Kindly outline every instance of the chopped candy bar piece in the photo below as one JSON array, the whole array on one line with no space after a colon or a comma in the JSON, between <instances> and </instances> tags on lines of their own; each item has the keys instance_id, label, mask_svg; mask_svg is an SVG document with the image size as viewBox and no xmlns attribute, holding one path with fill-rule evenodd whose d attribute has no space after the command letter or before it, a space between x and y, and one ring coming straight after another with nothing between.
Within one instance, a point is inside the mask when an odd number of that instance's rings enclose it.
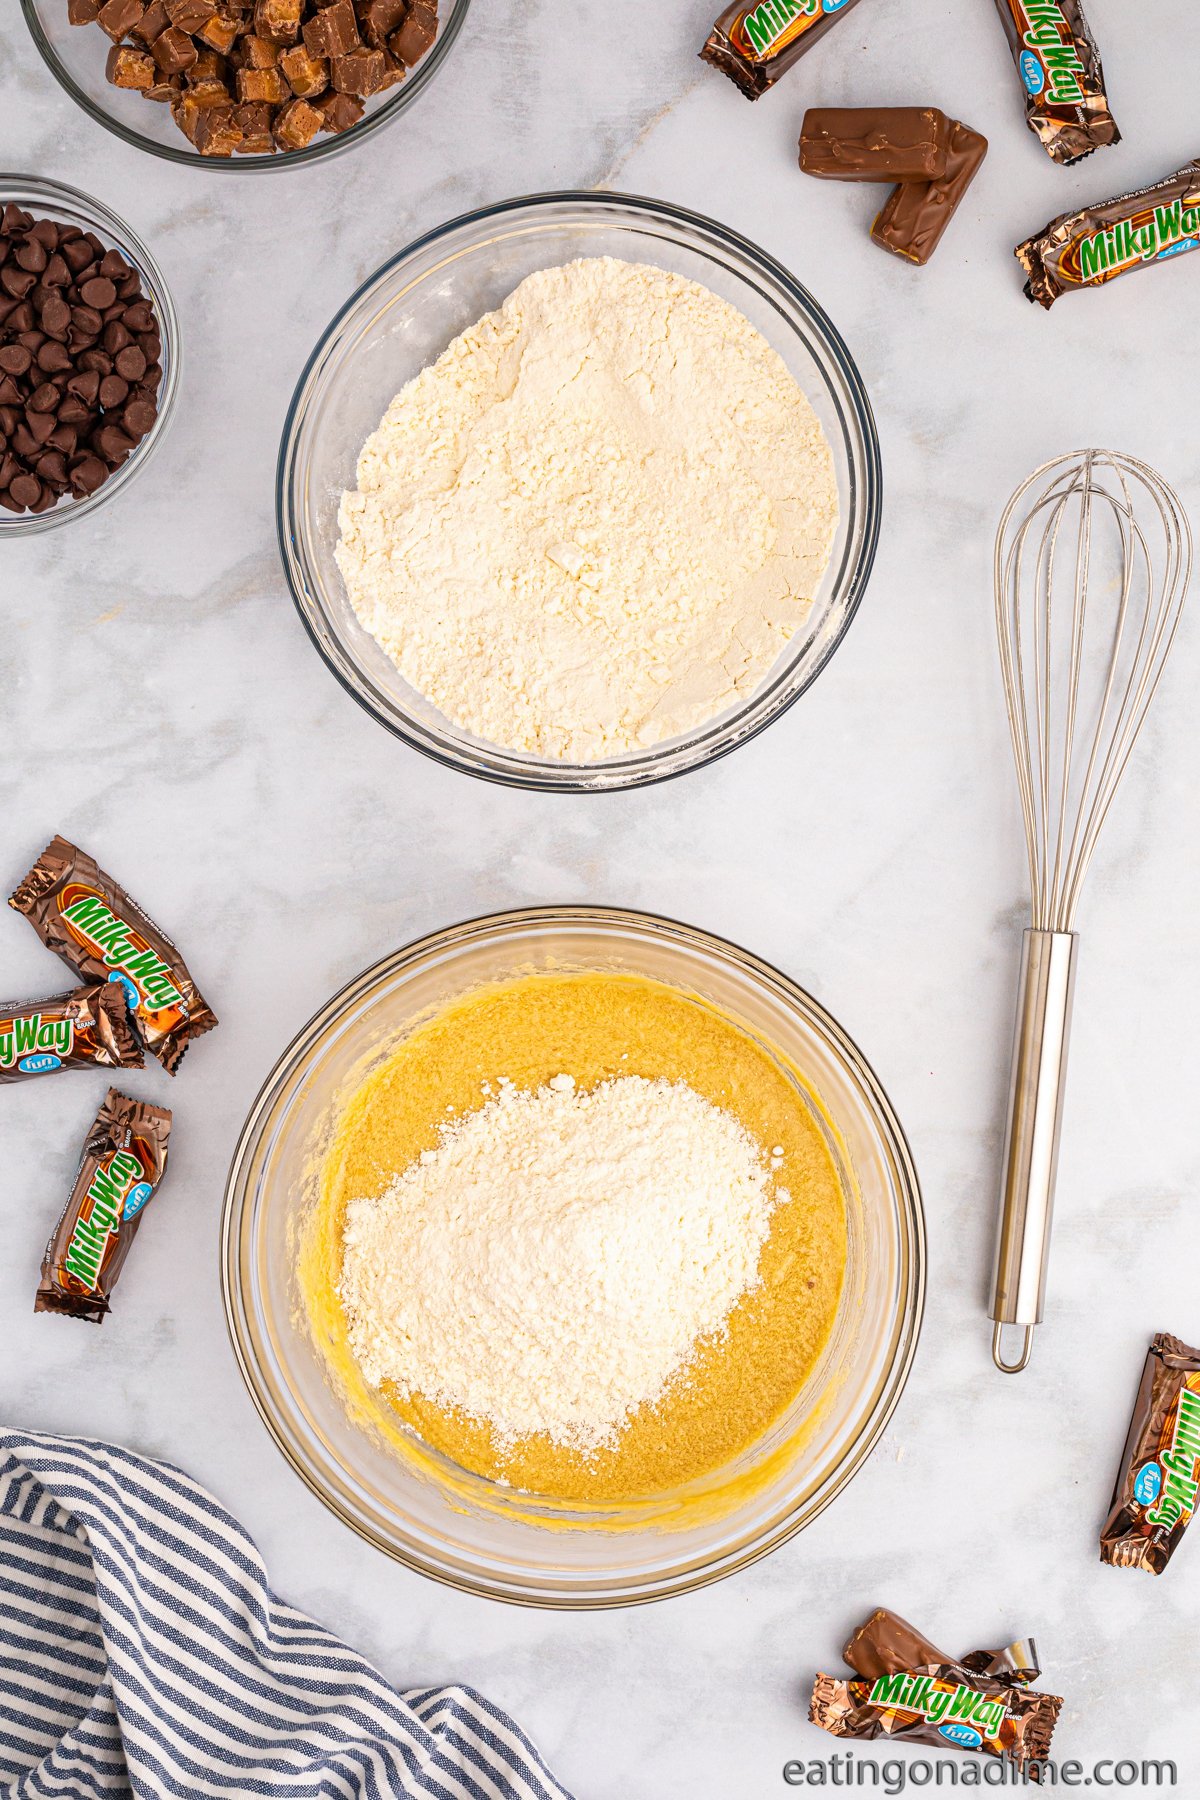
<instances>
[{"instance_id":1,"label":"chopped candy bar piece","mask_svg":"<svg viewBox=\"0 0 1200 1800\"><path fill-rule=\"evenodd\" d=\"M279 66L293 93L302 97L310 98L323 91L329 84L329 66L324 60L313 58L303 45L296 45L281 56Z\"/></svg>"},{"instance_id":2,"label":"chopped candy bar piece","mask_svg":"<svg viewBox=\"0 0 1200 1800\"><path fill-rule=\"evenodd\" d=\"M331 62L332 86L339 91L366 98L375 93L386 84L387 66L382 51L362 47L336 59Z\"/></svg>"},{"instance_id":3,"label":"chopped candy bar piece","mask_svg":"<svg viewBox=\"0 0 1200 1800\"><path fill-rule=\"evenodd\" d=\"M98 24L115 43L120 43L131 31L141 18L144 10L142 0L106 0L96 16Z\"/></svg>"},{"instance_id":4,"label":"chopped candy bar piece","mask_svg":"<svg viewBox=\"0 0 1200 1800\"><path fill-rule=\"evenodd\" d=\"M130 46L114 44L108 54L106 66L106 77L111 84L122 88L145 91L155 84L159 72L151 56Z\"/></svg>"},{"instance_id":5,"label":"chopped candy bar piece","mask_svg":"<svg viewBox=\"0 0 1200 1800\"><path fill-rule=\"evenodd\" d=\"M274 120L274 132L277 142L285 149L301 149L308 145L323 125L322 116L307 100L296 97L281 109Z\"/></svg>"},{"instance_id":6,"label":"chopped candy bar piece","mask_svg":"<svg viewBox=\"0 0 1200 1800\"><path fill-rule=\"evenodd\" d=\"M238 100L242 103L266 102L275 105L282 103L287 98L287 88L278 68L255 69L243 68L237 71L236 82Z\"/></svg>"}]
</instances>

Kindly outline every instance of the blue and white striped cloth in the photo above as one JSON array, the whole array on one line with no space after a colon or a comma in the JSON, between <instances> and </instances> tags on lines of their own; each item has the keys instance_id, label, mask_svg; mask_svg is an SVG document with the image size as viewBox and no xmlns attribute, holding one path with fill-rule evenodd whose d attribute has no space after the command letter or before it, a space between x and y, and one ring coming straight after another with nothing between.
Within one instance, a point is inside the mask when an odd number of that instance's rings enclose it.
<instances>
[{"instance_id":1,"label":"blue and white striped cloth","mask_svg":"<svg viewBox=\"0 0 1200 1800\"><path fill-rule=\"evenodd\" d=\"M397 1694L363 1658L272 1593L257 1548L230 1514L183 1473L109 1444L0 1430L0 1790L7 1800L163 1800L170 1795L208 1800L570 1800L521 1731L478 1694L458 1686Z\"/></svg>"}]
</instances>

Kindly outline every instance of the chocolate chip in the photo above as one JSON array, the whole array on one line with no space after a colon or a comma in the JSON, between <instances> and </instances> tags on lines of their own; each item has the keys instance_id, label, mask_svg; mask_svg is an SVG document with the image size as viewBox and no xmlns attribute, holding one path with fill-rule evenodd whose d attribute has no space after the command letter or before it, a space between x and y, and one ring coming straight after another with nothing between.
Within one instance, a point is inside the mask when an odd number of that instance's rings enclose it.
<instances>
[{"instance_id":1,"label":"chocolate chip","mask_svg":"<svg viewBox=\"0 0 1200 1800\"><path fill-rule=\"evenodd\" d=\"M81 496L89 495L98 489L107 478L109 472L101 458L89 453L76 461L70 469L69 483L72 489Z\"/></svg>"},{"instance_id":2,"label":"chocolate chip","mask_svg":"<svg viewBox=\"0 0 1200 1800\"><path fill-rule=\"evenodd\" d=\"M25 347L16 343L8 343L0 347L0 368L10 375L17 376L25 374L31 366L32 356Z\"/></svg>"},{"instance_id":3,"label":"chocolate chip","mask_svg":"<svg viewBox=\"0 0 1200 1800\"><path fill-rule=\"evenodd\" d=\"M145 436L153 426L157 417L157 409L152 401L142 398L135 398L126 406L122 415L122 423L125 430L135 439Z\"/></svg>"},{"instance_id":4,"label":"chocolate chip","mask_svg":"<svg viewBox=\"0 0 1200 1800\"><path fill-rule=\"evenodd\" d=\"M18 246L15 253L15 261L21 269L39 274L46 268L49 258L45 246L35 238L31 236Z\"/></svg>"},{"instance_id":5,"label":"chocolate chip","mask_svg":"<svg viewBox=\"0 0 1200 1800\"><path fill-rule=\"evenodd\" d=\"M103 343L106 350L113 356L133 342L131 334L120 319L114 319L104 327Z\"/></svg>"},{"instance_id":6,"label":"chocolate chip","mask_svg":"<svg viewBox=\"0 0 1200 1800\"><path fill-rule=\"evenodd\" d=\"M73 365L72 360L64 344L50 337L41 345L36 353L36 358L39 368L48 373L70 369Z\"/></svg>"},{"instance_id":7,"label":"chocolate chip","mask_svg":"<svg viewBox=\"0 0 1200 1800\"><path fill-rule=\"evenodd\" d=\"M118 352L115 361L116 373L130 383L141 380L147 368L147 360L140 348L132 344Z\"/></svg>"},{"instance_id":8,"label":"chocolate chip","mask_svg":"<svg viewBox=\"0 0 1200 1800\"><path fill-rule=\"evenodd\" d=\"M76 276L96 260L92 249L84 238L81 236L62 245L62 254L68 265Z\"/></svg>"},{"instance_id":9,"label":"chocolate chip","mask_svg":"<svg viewBox=\"0 0 1200 1800\"><path fill-rule=\"evenodd\" d=\"M72 320L72 310L64 299L56 293L45 304L40 315L43 328L48 335L57 338L64 337Z\"/></svg>"},{"instance_id":10,"label":"chocolate chip","mask_svg":"<svg viewBox=\"0 0 1200 1800\"><path fill-rule=\"evenodd\" d=\"M59 391L53 383L47 382L38 386L28 398L27 405L30 411L39 414L56 413L60 398Z\"/></svg>"},{"instance_id":11,"label":"chocolate chip","mask_svg":"<svg viewBox=\"0 0 1200 1800\"><path fill-rule=\"evenodd\" d=\"M117 373L103 378L99 388L99 401L102 408L106 410L114 409L123 405L129 394L129 383Z\"/></svg>"},{"instance_id":12,"label":"chocolate chip","mask_svg":"<svg viewBox=\"0 0 1200 1800\"><path fill-rule=\"evenodd\" d=\"M41 484L35 475L23 473L14 478L9 484L8 493L20 509L33 509L41 494Z\"/></svg>"},{"instance_id":13,"label":"chocolate chip","mask_svg":"<svg viewBox=\"0 0 1200 1800\"><path fill-rule=\"evenodd\" d=\"M87 307L103 311L114 304L116 297L116 289L112 281L106 277L96 276L84 282L80 289L80 297Z\"/></svg>"}]
</instances>

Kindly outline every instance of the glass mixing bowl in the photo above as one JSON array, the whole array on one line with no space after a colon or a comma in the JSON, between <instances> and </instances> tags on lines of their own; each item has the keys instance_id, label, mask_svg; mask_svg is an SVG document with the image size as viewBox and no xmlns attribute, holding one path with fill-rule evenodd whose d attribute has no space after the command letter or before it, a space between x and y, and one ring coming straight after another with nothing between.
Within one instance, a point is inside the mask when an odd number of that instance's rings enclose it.
<instances>
[{"instance_id":1,"label":"glass mixing bowl","mask_svg":"<svg viewBox=\"0 0 1200 1800\"><path fill-rule=\"evenodd\" d=\"M824 310L784 267L734 231L665 203L619 194L578 192L512 200L453 221L418 240L381 267L348 301L317 346L299 382L284 429L277 479L278 525L285 570L300 614L318 650L343 685L378 720L413 746L463 771L516 786L574 791L631 787L682 773L724 754L769 724L808 687L833 654L858 606L871 569L880 523L881 481L878 440L866 392L851 355ZM357 456L397 391L437 357L457 334L500 303L531 272L578 258L606 256L652 264L696 281L736 306L779 353L818 414L832 449L842 509L833 554L808 621L754 695L699 729L643 752L588 764L566 763L505 750L461 730L411 687L353 614L334 556L340 495L354 485Z\"/></svg>"},{"instance_id":2,"label":"glass mixing bowl","mask_svg":"<svg viewBox=\"0 0 1200 1800\"><path fill-rule=\"evenodd\" d=\"M898 1402L914 1353L923 1308L924 1226L917 1176L901 1128L878 1081L853 1043L820 1006L778 971L729 943L665 919L618 909L543 907L481 918L423 939L368 969L330 1001L286 1050L251 1109L232 1162L223 1216L222 1277L227 1319L239 1365L261 1416L292 1466L318 1497L364 1538L412 1568L480 1596L560 1608L591 1608L652 1600L693 1589L745 1566L802 1529L836 1496L863 1463ZM345 1097L420 1018L484 983L547 968L622 971L668 983L732 1016L785 1067L800 1070L821 1105L796 1081L838 1164L848 1209L849 1251L845 1286L831 1338L812 1376L784 1417L731 1467L672 1492L590 1507L526 1495L473 1475L426 1450L423 1473L389 1447L369 1421L352 1418L327 1376L327 1365L309 1330L295 1276L295 1253Z\"/></svg>"},{"instance_id":3,"label":"glass mixing bowl","mask_svg":"<svg viewBox=\"0 0 1200 1800\"><path fill-rule=\"evenodd\" d=\"M114 87L106 78L105 67L110 41L97 24L70 25L66 0L19 0L35 45L60 85L91 118L134 147L176 163L220 173L296 167L335 155L368 138L412 104L444 63L465 21L470 0L440 0L440 33L428 53L399 85L368 104L362 120L341 134L320 134L307 148L291 152L222 158L202 157L175 125L168 105L143 99L139 93Z\"/></svg>"},{"instance_id":4,"label":"glass mixing bowl","mask_svg":"<svg viewBox=\"0 0 1200 1800\"><path fill-rule=\"evenodd\" d=\"M158 418L125 461L93 494L78 499L67 496L43 513L14 513L0 507L0 539L45 531L89 515L125 490L150 459L166 431L174 410L181 364L180 330L177 316L165 279L147 248L129 226L97 200L69 186L39 177L0 171L0 208L12 202L36 216L48 217L95 233L108 245L116 248L141 276L144 295L151 300L160 326L162 375L158 395Z\"/></svg>"}]
</instances>

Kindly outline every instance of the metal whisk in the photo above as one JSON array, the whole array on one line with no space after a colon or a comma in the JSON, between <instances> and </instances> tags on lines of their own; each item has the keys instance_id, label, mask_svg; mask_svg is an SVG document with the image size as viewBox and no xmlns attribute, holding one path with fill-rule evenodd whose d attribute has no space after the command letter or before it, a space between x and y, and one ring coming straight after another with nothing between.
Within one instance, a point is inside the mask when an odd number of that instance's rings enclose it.
<instances>
[{"instance_id":1,"label":"metal whisk","mask_svg":"<svg viewBox=\"0 0 1200 1800\"><path fill-rule=\"evenodd\" d=\"M1004 1162L1000 1229L991 1309L994 1362L1006 1373L1028 1366L1034 1328L1042 1319L1078 941L1075 922L1082 886L1104 822L1157 686L1175 635L1191 573L1191 529L1177 496L1152 468L1126 455L1088 449L1059 458L1036 471L1014 494L1000 522L995 551L995 597L1000 656L1024 819L1032 897L1032 922L1024 937ZM1020 1359L1004 1360L1004 1326L1024 1328Z\"/></svg>"}]
</instances>

